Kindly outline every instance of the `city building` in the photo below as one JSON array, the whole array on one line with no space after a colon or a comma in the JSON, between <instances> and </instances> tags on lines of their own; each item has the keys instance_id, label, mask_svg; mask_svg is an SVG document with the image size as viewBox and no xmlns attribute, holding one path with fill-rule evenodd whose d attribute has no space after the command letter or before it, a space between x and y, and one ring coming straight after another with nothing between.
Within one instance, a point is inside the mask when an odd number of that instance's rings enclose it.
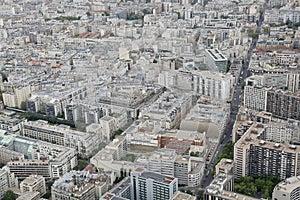
<instances>
[{"instance_id":1,"label":"city building","mask_svg":"<svg viewBox=\"0 0 300 200\"><path fill-rule=\"evenodd\" d=\"M48 160L49 162L50 174L51 178L57 178L61 176L72 169L77 165L77 157L76 152L74 149L41 141L13 134L11 134L6 131L0 131L0 138L1 136L0 145L1 143L0 153L1 157L0 161L5 164L9 162L21 162L26 160L37 161L43 161Z\"/></svg>"},{"instance_id":2,"label":"city building","mask_svg":"<svg viewBox=\"0 0 300 200\"><path fill-rule=\"evenodd\" d=\"M206 59L206 63L209 68L215 71L224 72L226 72L227 68L228 59L217 49L206 49L205 51Z\"/></svg>"},{"instance_id":3,"label":"city building","mask_svg":"<svg viewBox=\"0 0 300 200\"><path fill-rule=\"evenodd\" d=\"M244 104L245 108L252 109L260 111L262 111L266 110L266 103L267 91L265 87L258 85L250 86L252 85L246 85L244 88Z\"/></svg>"},{"instance_id":4,"label":"city building","mask_svg":"<svg viewBox=\"0 0 300 200\"><path fill-rule=\"evenodd\" d=\"M263 137L265 130L264 126L258 123L254 123L239 140L235 143L234 148L234 173L236 177L242 177L252 175L264 175L266 174L280 177L281 179L285 179L289 177L296 176L300 175L300 171L298 167L298 163L300 162L300 149L298 146L289 144L282 144L263 140L261 137Z\"/></svg>"},{"instance_id":5,"label":"city building","mask_svg":"<svg viewBox=\"0 0 300 200\"><path fill-rule=\"evenodd\" d=\"M295 177L291 177L284 180L275 186L273 192L272 196L272 200L295 200L299 199L300 195L300 177L298 176L293 176Z\"/></svg>"},{"instance_id":6,"label":"city building","mask_svg":"<svg viewBox=\"0 0 300 200\"><path fill-rule=\"evenodd\" d=\"M25 178L20 184L20 187L21 193L32 192L38 192L40 197L46 194L46 186L44 177L37 175L30 175L30 176Z\"/></svg>"},{"instance_id":7,"label":"city building","mask_svg":"<svg viewBox=\"0 0 300 200\"><path fill-rule=\"evenodd\" d=\"M102 192L100 193L96 191L100 191L103 186L103 182L106 182L106 177L101 174L95 173L90 173L86 171L70 171L70 172L64 175L55 181L51 188L52 198L54 200L63 200L67 199L74 200L78 199L83 200L94 200L99 199L101 195L102 197Z\"/></svg>"},{"instance_id":8,"label":"city building","mask_svg":"<svg viewBox=\"0 0 300 200\"><path fill-rule=\"evenodd\" d=\"M5 167L3 167L0 171L0 186L1 184L0 191L0 196L1 200L3 198L6 191L11 188L16 187L17 187L18 183L17 179L15 178L14 173L11 172L9 168Z\"/></svg>"},{"instance_id":9,"label":"city building","mask_svg":"<svg viewBox=\"0 0 300 200\"><path fill-rule=\"evenodd\" d=\"M171 176L168 176L162 175L158 173L147 171L143 169L139 168L138 168L131 172L131 177L130 175L132 188L131 193L131 199L136 200L140 199L153 200L151 199L163 200L172 198L174 195L178 190L178 184L177 179Z\"/></svg>"},{"instance_id":10,"label":"city building","mask_svg":"<svg viewBox=\"0 0 300 200\"><path fill-rule=\"evenodd\" d=\"M40 120L35 121L30 121L24 122L21 133L22 137L23 136L40 140L59 145L72 148L76 150L81 156L86 157L92 155L98 148L99 144L98 135L96 134L89 133L77 131L72 129L68 126L64 125L51 125L46 121Z\"/></svg>"},{"instance_id":11,"label":"city building","mask_svg":"<svg viewBox=\"0 0 300 200\"><path fill-rule=\"evenodd\" d=\"M123 136L118 136L104 148L101 150L95 155L90 159L91 164L92 164L98 169L104 170L104 172L114 172L116 176L115 178L121 176L121 169L126 173L133 170L135 165L131 162L127 161L123 161L120 159L125 157L127 153L127 142L125 137Z\"/></svg>"},{"instance_id":12,"label":"city building","mask_svg":"<svg viewBox=\"0 0 300 200\"><path fill-rule=\"evenodd\" d=\"M192 82L193 86L193 91L194 91L202 96L204 96L212 99L224 101L228 100L231 96L231 92L234 82L234 77L230 75L225 75L221 73L213 71L194 71L192 72L193 78Z\"/></svg>"},{"instance_id":13,"label":"city building","mask_svg":"<svg viewBox=\"0 0 300 200\"><path fill-rule=\"evenodd\" d=\"M115 199L112 197L123 199L131 199L131 190L132 188L131 181L130 177L127 177L119 183L115 185L112 189L103 195L102 196L100 199L100 200L104 200Z\"/></svg>"},{"instance_id":14,"label":"city building","mask_svg":"<svg viewBox=\"0 0 300 200\"><path fill-rule=\"evenodd\" d=\"M11 172L15 174L15 175L18 179L22 180L30 176L31 175L38 175L42 176L46 179L50 179L51 178L51 174L49 162L48 160L30 160L26 159L28 160L14 160L7 163L7 167L9 168Z\"/></svg>"},{"instance_id":15,"label":"city building","mask_svg":"<svg viewBox=\"0 0 300 200\"><path fill-rule=\"evenodd\" d=\"M287 87L289 91L294 92L292 93L299 92L300 90L300 73L288 73L287 76Z\"/></svg>"},{"instance_id":16,"label":"city building","mask_svg":"<svg viewBox=\"0 0 300 200\"><path fill-rule=\"evenodd\" d=\"M152 172L156 172L162 174L162 175L173 176L178 179L178 184L182 185L186 185L190 187L195 187L200 185L204 172L204 168L205 166L203 157L193 157L185 155L185 156L176 154L175 150L166 148L162 148L153 152L150 156L142 156L136 159L134 164L136 168L143 168L148 170Z\"/></svg>"},{"instance_id":17,"label":"city building","mask_svg":"<svg viewBox=\"0 0 300 200\"><path fill-rule=\"evenodd\" d=\"M221 173L226 174L233 175L234 169L234 164L233 160L224 158L220 160L215 167L216 173L217 174Z\"/></svg>"},{"instance_id":18,"label":"city building","mask_svg":"<svg viewBox=\"0 0 300 200\"><path fill-rule=\"evenodd\" d=\"M293 119L300 120L300 110L299 106L300 102L300 98L299 94L295 93L293 93L281 90L271 89L273 90L268 90L267 94L267 98L266 111L272 113L274 117L280 118L285 120L289 118Z\"/></svg>"},{"instance_id":19,"label":"city building","mask_svg":"<svg viewBox=\"0 0 300 200\"><path fill-rule=\"evenodd\" d=\"M295 142L299 141L300 137L300 132L299 121L290 119L290 120L283 122L278 122L270 123L266 124L265 135L266 133L266 140L275 142L280 143L286 143L286 144Z\"/></svg>"}]
</instances>

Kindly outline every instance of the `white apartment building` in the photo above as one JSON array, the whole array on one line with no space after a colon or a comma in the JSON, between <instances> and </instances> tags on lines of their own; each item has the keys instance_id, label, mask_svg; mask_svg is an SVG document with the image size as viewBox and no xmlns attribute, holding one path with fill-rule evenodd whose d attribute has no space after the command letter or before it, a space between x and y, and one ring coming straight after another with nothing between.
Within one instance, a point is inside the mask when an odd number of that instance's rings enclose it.
<instances>
[{"instance_id":1,"label":"white apartment building","mask_svg":"<svg viewBox=\"0 0 300 200\"><path fill-rule=\"evenodd\" d=\"M266 126L266 132L265 130L266 138L269 142L270 141L281 143L285 143L287 144L291 142L292 141L299 141L300 132L299 128L300 129L298 125L291 122L286 122L282 123L278 122L276 123L268 123Z\"/></svg>"},{"instance_id":2,"label":"white apartment building","mask_svg":"<svg viewBox=\"0 0 300 200\"><path fill-rule=\"evenodd\" d=\"M52 178L50 169L49 160L15 160L7 163L7 165L9 168L11 172L13 172L18 179L24 179L29 176L33 174L36 175L40 175L47 179L48 179Z\"/></svg>"},{"instance_id":3,"label":"white apartment building","mask_svg":"<svg viewBox=\"0 0 300 200\"><path fill-rule=\"evenodd\" d=\"M135 169L131 174L131 184L132 186L131 199L137 200L139 199L152 200L154 199L159 200L163 200L170 199L174 195L177 190L178 192L178 183L177 178L171 177L173 176L168 176L162 175L158 173L150 172L140 168Z\"/></svg>"},{"instance_id":4,"label":"white apartment building","mask_svg":"<svg viewBox=\"0 0 300 200\"><path fill-rule=\"evenodd\" d=\"M300 161L300 150L299 146L286 144L283 144L261 140L260 141L259 137L264 134L265 129L263 125L258 123L254 123L245 134L235 143L234 148L234 172L235 176L240 177L248 176L253 174L258 175L264 175L266 174L281 177L279 178L283 179L294 176L300 175L300 170L297 166Z\"/></svg>"},{"instance_id":5,"label":"white apartment building","mask_svg":"<svg viewBox=\"0 0 300 200\"><path fill-rule=\"evenodd\" d=\"M125 157L127 153L127 142L126 138L122 136L119 136L117 137L104 148L109 149L115 151L114 159L119 160L121 160L121 158Z\"/></svg>"},{"instance_id":6,"label":"white apartment building","mask_svg":"<svg viewBox=\"0 0 300 200\"><path fill-rule=\"evenodd\" d=\"M46 121L40 120L35 121L30 121L24 122L21 133L22 136L24 136L44 141L51 143L60 145L72 148L76 150L79 154L83 156L87 156L92 155L93 151L97 149L99 144L98 135L94 134L77 131L72 129L68 126L64 125L51 125Z\"/></svg>"},{"instance_id":7,"label":"white apartment building","mask_svg":"<svg viewBox=\"0 0 300 200\"><path fill-rule=\"evenodd\" d=\"M300 176L296 176L285 179L274 187L272 195L272 200L298 200L300 196Z\"/></svg>"},{"instance_id":8,"label":"white apartment building","mask_svg":"<svg viewBox=\"0 0 300 200\"><path fill-rule=\"evenodd\" d=\"M45 178L41 176L37 175L30 175L30 176L26 178L20 183L20 187L21 193L31 192L35 192L35 191L39 192L39 195L40 197L46 194L46 189Z\"/></svg>"},{"instance_id":9,"label":"white apartment building","mask_svg":"<svg viewBox=\"0 0 300 200\"><path fill-rule=\"evenodd\" d=\"M193 74L193 90L197 93L210 98L223 101L228 100L231 96L231 92L234 82L234 78L230 75L225 75L221 73L217 72L205 71L194 71Z\"/></svg>"},{"instance_id":10,"label":"white apartment building","mask_svg":"<svg viewBox=\"0 0 300 200\"><path fill-rule=\"evenodd\" d=\"M185 156L177 155L175 150L166 148L161 148L148 157L144 156L139 157L135 162L135 168L143 168L148 170L152 172L156 172L168 176L173 176L178 179L178 183L182 185L186 185L190 187L195 187L200 185L204 172L204 166L205 166L203 162L195 161L190 156Z\"/></svg>"},{"instance_id":11,"label":"white apartment building","mask_svg":"<svg viewBox=\"0 0 300 200\"><path fill-rule=\"evenodd\" d=\"M177 157L175 150L171 149L168 149L164 148L165 149L160 149L156 151L149 157L148 166L149 171L156 172L165 175L174 176L174 163L176 159L176 155Z\"/></svg>"},{"instance_id":12,"label":"white apartment building","mask_svg":"<svg viewBox=\"0 0 300 200\"><path fill-rule=\"evenodd\" d=\"M3 99L4 105L8 106L9 107L16 107L21 108L21 104L24 102L25 103L28 97L29 98L30 96L32 91L31 90L31 86L29 85L25 86L21 86L15 87L13 86L11 91L7 91L3 93Z\"/></svg>"},{"instance_id":13,"label":"white apartment building","mask_svg":"<svg viewBox=\"0 0 300 200\"><path fill-rule=\"evenodd\" d=\"M90 159L91 164L93 164L97 169L101 169L105 171L106 172L115 172L116 176L120 177L121 173L121 169L126 173L133 170L135 165L131 162L125 161L121 161L120 159L126 156L127 150L127 142L125 137L121 136L119 136L110 143L109 144Z\"/></svg>"},{"instance_id":14,"label":"white apartment building","mask_svg":"<svg viewBox=\"0 0 300 200\"><path fill-rule=\"evenodd\" d=\"M5 193L9 188L16 187L17 185L17 180L14 175L14 173L11 173L8 167L2 167L4 168L0 169L0 198L3 199Z\"/></svg>"},{"instance_id":15,"label":"white apartment building","mask_svg":"<svg viewBox=\"0 0 300 200\"><path fill-rule=\"evenodd\" d=\"M288 90L294 93L299 92L300 90L300 73L288 73L287 76L287 84Z\"/></svg>"}]
</instances>

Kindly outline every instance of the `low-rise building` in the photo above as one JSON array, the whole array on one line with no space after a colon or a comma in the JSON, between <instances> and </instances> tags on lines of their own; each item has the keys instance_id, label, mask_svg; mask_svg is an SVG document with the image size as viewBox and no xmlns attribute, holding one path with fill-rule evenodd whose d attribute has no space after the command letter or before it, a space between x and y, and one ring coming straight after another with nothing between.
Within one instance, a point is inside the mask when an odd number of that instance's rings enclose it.
<instances>
[{"instance_id":1,"label":"low-rise building","mask_svg":"<svg viewBox=\"0 0 300 200\"><path fill-rule=\"evenodd\" d=\"M299 198L300 194L300 176L295 176L286 179L275 186L273 192L272 196L272 200L295 200Z\"/></svg>"},{"instance_id":2,"label":"low-rise building","mask_svg":"<svg viewBox=\"0 0 300 200\"><path fill-rule=\"evenodd\" d=\"M103 186L103 182L106 182L106 177L101 174L96 173L92 173L92 174L86 171L71 171L58 179L54 183L51 188L52 194L52 199L55 200L63 200L67 199L74 200L78 199L83 200L94 200L99 199L102 194L97 192L98 188Z\"/></svg>"},{"instance_id":3,"label":"low-rise building","mask_svg":"<svg viewBox=\"0 0 300 200\"><path fill-rule=\"evenodd\" d=\"M9 189L13 187L16 187L18 183L17 179L15 177L14 173L12 173L8 167L2 167L4 168L0 169L0 186L1 184L0 191L0 198L3 199L5 192Z\"/></svg>"},{"instance_id":4,"label":"low-rise building","mask_svg":"<svg viewBox=\"0 0 300 200\"><path fill-rule=\"evenodd\" d=\"M98 149L99 144L98 135L96 134L89 133L77 131L72 129L68 126L64 125L51 125L46 121L40 120L35 121L28 121L24 123L22 128L21 135L32 138L44 141L51 143L56 144L75 149L81 156L86 157L92 155L94 151Z\"/></svg>"},{"instance_id":5,"label":"low-rise building","mask_svg":"<svg viewBox=\"0 0 300 200\"><path fill-rule=\"evenodd\" d=\"M30 176L25 178L20 184L20 187L21 193L32 192L37 192L39 193L39 197L44 196L42 195L46 194L46 186L44 177L43 177L39 175L30 175Z\"/></svg>"}]
</instances>

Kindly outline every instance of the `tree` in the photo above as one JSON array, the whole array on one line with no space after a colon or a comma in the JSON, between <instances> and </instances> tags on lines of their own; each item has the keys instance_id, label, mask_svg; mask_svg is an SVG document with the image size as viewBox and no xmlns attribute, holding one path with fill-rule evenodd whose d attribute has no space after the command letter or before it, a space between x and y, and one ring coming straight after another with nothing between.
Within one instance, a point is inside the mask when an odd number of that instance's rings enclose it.
<instances>
[{"instance_id":1,"label":"tree","mask_svg":"<svg viewBox=\"0 0 300 200\"><path fill-rule=\"evenodd\" d=\"M227 63L226 70L226 74L230 69L231 65L231 61L229 60Z\"/></svg>"},{"instance_id":2,"label":"tree","mask_svg":"<svg viewBox=\"0 0 300 200\"><path fill-rule=\"evenodd\" d=\"M244 81L241 85L241 89L245 89L244 88L246 84Z\"/></svg>"},{"instance_id":3,"label":"tree","mask_svg":"<svg viewBox=\"0 0 300 200\"><path fill-rule=\"evenodd\" d=\"M204 190L198 190L196 194L197 200L202 200L203 198Z\"/></svg>"},{"instance_id":4,"label":"tree","mask_svg":"<svg viewBox=\"0 0 300 200\"><path fill-rule=\"evenodd\" d=\"M267 199L271 199L272 195L273 188L280 182L280 178L275 176L267 175L257 176L259 175L252 175L252 176L237 178L239 179L235 179L234 191L243 194L250 196L261 197Z\"/></svg>"},{"instance_id":5,"label":"tree","mask_svg":"<svg viewBox=\"0 0 300 200\"><path fill-rule=\"evenodd\" d=\"M7 190L4 195L3 200L14 200L14 192L11 190Z\"/></svg>"},{"instance_id":6,"label":"tree","mask_svg":"<svg viewBox=\"0 0 300 200\"><path fill-rule=\"evenodd\" d=\"M187 190L186 193L192 195L193 195L193 192L191 190Z\"/></svg>"},{"instance_id":7,"label":"tree","mask_svg":"<svg viewBox=\"0 0 300 200\"><path fill-rule=\"evenodd\" d=\"M76 170L80 171L84 169L88 164L88 162L86 160L78 159L78 164L75 168L74 166L74 170Z\"/></svg>"}]
</instances>

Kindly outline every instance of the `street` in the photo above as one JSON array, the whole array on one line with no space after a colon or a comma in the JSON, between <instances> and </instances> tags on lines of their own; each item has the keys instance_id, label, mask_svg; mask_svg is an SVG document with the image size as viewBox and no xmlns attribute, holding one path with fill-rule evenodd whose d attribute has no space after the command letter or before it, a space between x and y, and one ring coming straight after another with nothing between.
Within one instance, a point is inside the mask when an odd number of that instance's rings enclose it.
<instances>
[{"instance_id":1,"label":"street","mask_svg":"<svg viewBox=\"0 0 300 200\"><path fill-rule=\"evenodd\" d=\"M249 74L248 75L249 62L251 58L252 53L256 46L258 38L254 38L251 44L245 59L243 63L239 78L238 79L238 83L234 89L234 91L231 103L230 114L230 118L224 133L223 139L221 139L220 143L217 148L216 153L212 156L210 164L207 167L204 177L202 181L201 188L197 188L200 189L204 189L210 184L213 179L211 172L212 171L215 164L215 161L218 156L222 151L225 144L229 142L231 139L232 131L240 105L243 100L243 93L242 84L245 80ZM266 1L263 8L263 12L259 19L258 24L256 30L257 33L260 33L261 28L264 17L265 8L266 8L267 1Z\"/></svg>"}]
</instances>

